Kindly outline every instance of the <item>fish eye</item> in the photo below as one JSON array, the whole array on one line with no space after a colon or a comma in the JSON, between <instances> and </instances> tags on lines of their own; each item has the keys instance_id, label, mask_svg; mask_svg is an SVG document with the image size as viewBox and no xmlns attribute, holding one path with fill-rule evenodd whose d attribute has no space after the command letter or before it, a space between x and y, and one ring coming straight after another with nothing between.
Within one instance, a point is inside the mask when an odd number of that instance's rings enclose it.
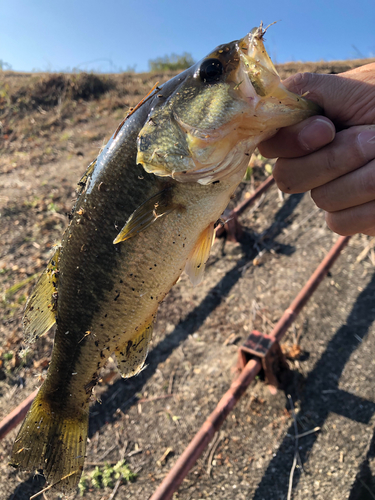
<instances>
[{"instance_id":1,"label":"fish eye","mask_svg":"<svg viewBox=\"0 0 375 500\"><path fill-rule=\"evenodd\" d=\"M204 61L203 62L200 67L200 77L202 81L210 83L214 82L219 81L224 69L222 64L219 59L211 58Z\"/></svg>"}]
</instances>

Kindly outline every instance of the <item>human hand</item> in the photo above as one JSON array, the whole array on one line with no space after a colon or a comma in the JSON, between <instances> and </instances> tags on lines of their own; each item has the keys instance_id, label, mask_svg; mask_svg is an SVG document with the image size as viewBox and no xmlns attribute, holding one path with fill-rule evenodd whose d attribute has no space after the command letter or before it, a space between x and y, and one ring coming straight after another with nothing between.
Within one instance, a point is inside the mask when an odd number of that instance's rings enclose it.
<instances>
[{"instance_id":1,"label":"human hand","mask_svg":"<svg viewBox=\"0 0 375 500\"><path fill-rule=\"evenodd\" d=\"M338 75L298 74L284 81L289 90L301 94L308 92L308 98L318 103L324 110L326 116L312 117L296 125L282 129L272 138L259 145L260 153L266 157L278 157L273 173L278 186L283 192L294 193L311 190L311 195L317 206L325 210L327 225L338 234L349 235L359 232L375 236L375 62Z\"/></svg>"}]
</instances>

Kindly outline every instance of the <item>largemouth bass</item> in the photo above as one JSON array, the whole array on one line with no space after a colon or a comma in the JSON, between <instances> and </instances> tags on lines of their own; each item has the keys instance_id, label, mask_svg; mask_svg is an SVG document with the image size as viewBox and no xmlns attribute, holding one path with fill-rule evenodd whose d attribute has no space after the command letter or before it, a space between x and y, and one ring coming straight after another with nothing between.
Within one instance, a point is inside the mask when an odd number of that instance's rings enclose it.
<instances>
[{"instance_id":1,"label":"largemouth bass","mask_svg":"<svg viewBox=\"0 0 375 500\"><path fill-rule=\"evenodd\" d=\"M24 316L25 340L32 343L57 323L51 362L47 376L16 438L11 461L13 465L28 469L42 469L49 481L65 492L76 488L83 468L87 436L90 397L101 369L110 355L115 352L119 370L124 377L135 375L141 370L146 357L158 306L185 268L193 284L200 283L213 240L214 226L244 175L250 156L257 144L273 135L281 127L290 125L318 112L317 106L286 90L263 45L264 29L260 26L241 39L218 47L199 62L152 92L118 128L104 149L80 181L81 190L69 224L56 251L28 301Z\"/></svg>"}]
</instances>

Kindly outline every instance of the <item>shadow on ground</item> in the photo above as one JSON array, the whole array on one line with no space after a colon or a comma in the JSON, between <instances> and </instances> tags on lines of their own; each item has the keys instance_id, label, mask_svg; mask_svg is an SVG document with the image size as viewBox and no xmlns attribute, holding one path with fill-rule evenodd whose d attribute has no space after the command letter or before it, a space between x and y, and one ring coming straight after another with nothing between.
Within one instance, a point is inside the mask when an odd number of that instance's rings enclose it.
<instances>
[{"instance_id":1,"label":"shadow on ground","mask_svg":"<svg viewBox=\"0 0 375 500\"><path fill-rule=\"evenodd\" d=\"M375 458L375 433L374 433L365 459L362 463L359 469L356 479L355 483L353 485L349 499L350 500L373 500L375 495L371 492L375 491L375 477L373 476L369 466L369 462Z\"/></svg>"},{"instance_id":2,"label":"shadow on ground","mask_svg":"<svg viewBox=\"0 0 375 500\"><path fill-rule=\"evenodd\" d=\"M350 357L359 346L358 336L363 340L375 319L374 297L375 293L375 273L366 287L359 295L349 315L345 324L340 327L329 343L326 350L306 379L299 416L308 415L310 420L314 420L314 425L322 427L331 411L356 421L368 424L375 411L375 404L338 388L338 381ZM294 441L285 436L276 455L271 461L255 493L253 500L262 500L266 498L284 499L287 495L290 470L294 455ZM375 435L366 458L360 467L359 473L351 491L350 500L369 500L375 497L369 490L374 482L368 464L370 459L375 456ZM309 455L318 437L316 433L304 438L303 450L300 454L302 465L307 463ZM297 487L300 477L296 472L293 487ZM293 423L286 433L294 436L294 428ZM276 496L270 496L273 492ZM275 470L279 471L276 476Z\"/></svg>"}]
</instances>

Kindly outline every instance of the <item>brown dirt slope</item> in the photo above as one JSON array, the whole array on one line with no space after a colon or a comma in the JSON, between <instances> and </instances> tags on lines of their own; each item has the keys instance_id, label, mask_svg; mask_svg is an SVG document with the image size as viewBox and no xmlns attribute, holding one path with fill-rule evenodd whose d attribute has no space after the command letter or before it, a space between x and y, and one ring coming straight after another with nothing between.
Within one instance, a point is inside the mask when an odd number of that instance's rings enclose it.
<instances>
[{"instance_id":1,"label":"brown dirt slope","mask_svg":"<svg viewBox=\"0 0 375 500\"><path fill-rule=\"evenodd\" d=\"M281 196L274 186L252 210L243 214L244 238L238 246L220 240L213 248L203 285L193 289L184 275L161 306L147 368L138 377L125 381L113 375L112 362L103 373L90 414L90 428L83 494L89 500L109 499L117 480L112 469L124 456L130 470L138 474L134 482L121 481L116 498L148 498L227 389L234 375L238 346L253 328L268 333L337 237L326 228L322 212L315 208L308 195ZM0 420L40 385L48 366L53 337L52 331L25 351L22 341L21 316L26 299L64 229L76 194L76 182L125 115L156 82L165 82L172 74L77 75L0 73L0 292ZM292 498L327 500L368 500L375 497L375 394L374 390L375 346L375 256L373 239L356 235L292 327L283 343L294 375L286 392L293 396L300 435L318 426L319 430L299 439L299 465L295 472ZM252 385L223 426L214 444L199 460L182 485L175 499L229 499L277 500L286 499L295 446L293 421L285 392L271 396L260 378ZM1 469L1 500L26 500L45 483L39 475L21 473L6 466L15 433L15 429L0 443ZM291 63L278 67L283 77L298 71L337 73L368 62L363 60L328 63ZM253 177L241 186L235 201L242 199L266 176L263 160L260 156L253 159ZM49 500L59 498L57 493L49 491L43 496ZM113 478L105 488L103 477L106 473Z\"/></svg>"}]
</instances>

